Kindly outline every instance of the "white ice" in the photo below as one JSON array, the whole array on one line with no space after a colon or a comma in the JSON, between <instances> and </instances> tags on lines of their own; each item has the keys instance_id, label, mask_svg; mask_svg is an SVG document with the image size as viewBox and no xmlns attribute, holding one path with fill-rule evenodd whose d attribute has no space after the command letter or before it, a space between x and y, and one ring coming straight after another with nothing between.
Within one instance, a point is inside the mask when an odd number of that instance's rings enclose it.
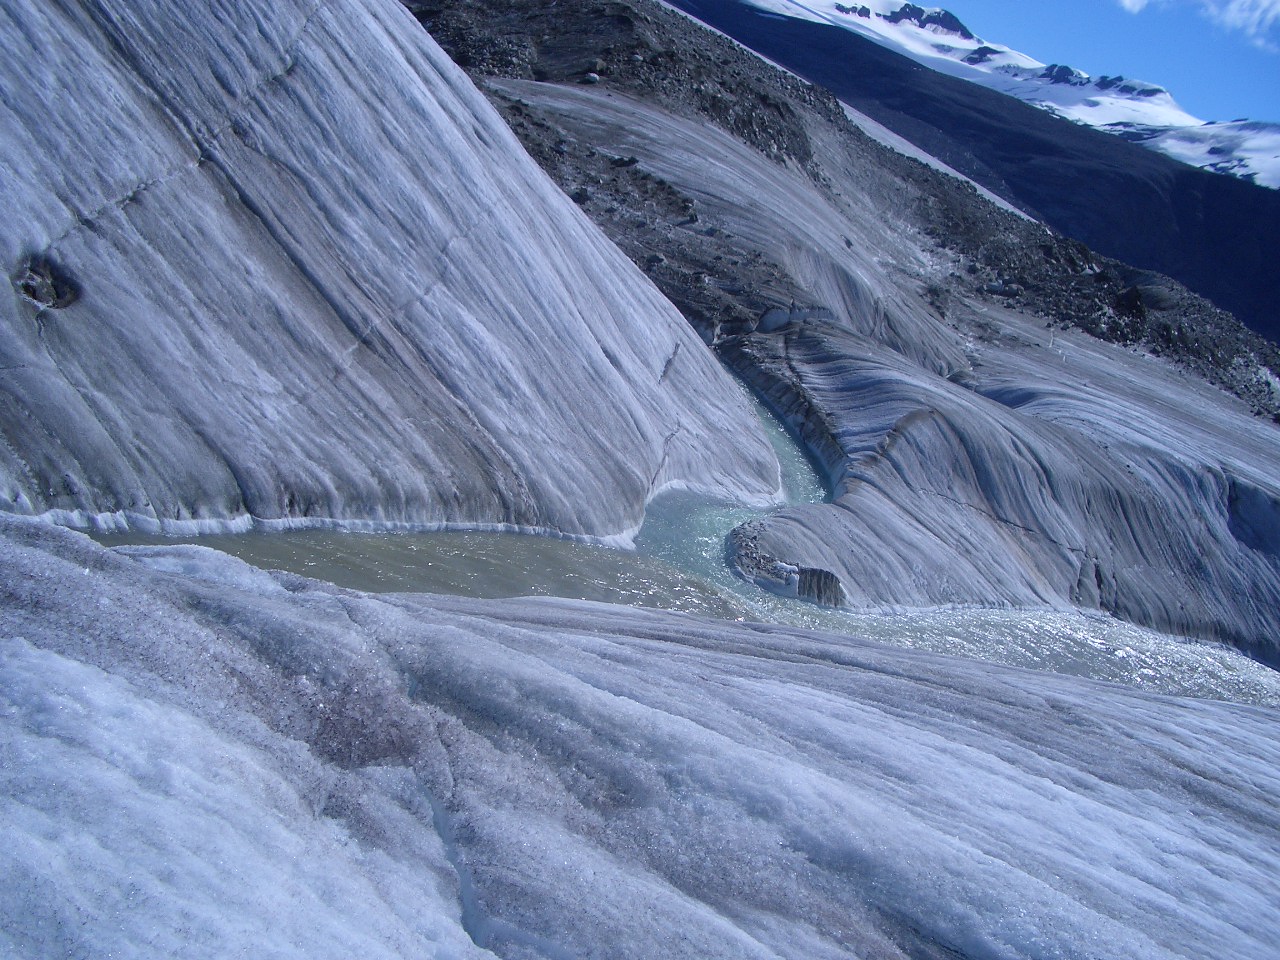
<instances>
[{"instance_id":1,"label":"white ice","mask_svg":"<svg viewBox=\"0 0 1280 960\"><path fill-rule=\"evenodd\" d=\"M777 463L731 381L677 312L524 153L495 111L397 1L218 3L190 8L156 0L52 6L27 0L0 2L0 204L0 264L14 277L31 255L52 263L80 287L77 301L44 310L11 285L1 298L0 509L76 524L182 530L240 529L257 524L517 528L624 540L639 524L645 499L671 483L762 504L777 494Z\"/></svg>"},{"instance_id":2,"label":"white ice","mask_svg":"<svg viewBox=\"0 0 1280 960\"><path fill-rule=\"evenodd\" d=\"M486 947L506 956L605 957L961 957L1270 958L1280 929L1273 905L1280 896L1280 716L1276 711L1147 695L1104 684L878 647L859 640L564 601L481 601L404 595L376 598L284 576L275 591L237 561L211 552L181 575L154 570L67 532L9 519L0 548L4 843L0 953L15 956L470 956Z\"/></svg>"}]
</instances>

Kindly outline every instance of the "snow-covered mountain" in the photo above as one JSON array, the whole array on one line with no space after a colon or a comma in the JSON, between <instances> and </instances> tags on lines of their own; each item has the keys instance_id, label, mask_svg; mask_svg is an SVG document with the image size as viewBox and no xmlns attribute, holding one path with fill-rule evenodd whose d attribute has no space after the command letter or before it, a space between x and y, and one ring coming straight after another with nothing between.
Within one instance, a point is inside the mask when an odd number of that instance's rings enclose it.
<instances>
[{"instance_id":1,"label":"snow-covered mountain","mask_svg":"<svg viewBox=\"0 0 1280 960\"><path fill-rule=\"evenodd\" d=\"M1280 124L1251 121L1227 121L1188 126L1151 126L1140 124L1113 128L1121 136L1154 148L1171 157L1207 170L1234 175L1261 185L1274 188L1280 187Z\"/></svg>"},{"instance_id":2,"label":"snow-covered mountain","mask_svg":"<svg viewBox=\"0 0 1280 960\"><path fill-rule=\"evenodd\" d=\"M1129 264L1171 275L1274 341L1280 341L1280 273L1275 272L1271 252L1280 245L1280 192L1236 177L1209 172L1088 125L1076 123L988 87L923 65L900 50L847 27L848 22L874 19L835 13L840 25L813 17L787 16L743 0L671 0L674 5L799 76L831 92L848 107L1062 233ZM932 30L905 26L917 37L933 38Z\"/></svg>"},{"instance_id":3,"label":"snow-covered mountain","mask_svg":"<svg viewBox=\"0 0 1280 960\"><path fill-rule=\"evenodd\" d=\"M1027 55L974 35L955 15L944 9L925 8L898 0L877 0L848 4L832 0L748 0L753 6L781 15L836 25L865 36L930 68L1005 93L1065 118L1150 146L1180 161L1280 189L1280 124L1260 121L1206 122L1186 112L1163 87L1120 76L1092 77L1067 65L1042 63Z\"/></svg>"}]
</instances>

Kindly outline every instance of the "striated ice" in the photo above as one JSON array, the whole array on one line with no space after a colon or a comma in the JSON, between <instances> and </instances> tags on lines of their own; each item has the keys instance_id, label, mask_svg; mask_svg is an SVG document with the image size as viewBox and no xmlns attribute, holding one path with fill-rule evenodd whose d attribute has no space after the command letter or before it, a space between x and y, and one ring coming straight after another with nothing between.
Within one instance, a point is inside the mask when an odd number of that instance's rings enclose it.
<instances>
[{"instance_id":1,"label":"striated ice","mask_svg":"<svg viewBox=\"0 0 1280 960\"><path fill-rule=\"evenodd\" d=\"M822 190L800 172L783 169L711 125L598 89L504 80L500 89L552 114L569 129L619 155L635 155L642 165L697 200L704 217L740 239L741 247L783 267L815 309L777 329L724 340L720 352L741 365L775 407L789 416L835 482L834 503L794 505L750 525L758 571L738 542L730 549L747 579L773 568L778 590L797 589L789 571L804 568L836 575L848 606L865 609L950 605L1100 609L1155 630L1231 643L1269 664L1280 662L1280 434L1223 394L1161 361L1074 332L1047 330L1044 319L970 298L954 271L900 209L877 195L885 186L815 134L813 151L843 191ZM951 296L944 316L920 294L930 281L945 284Z\"/></svg>"},{"instance_id":2,"label":"striated ice","mask_svg":"<svg viewBox=\"0 0 1280 960\"><path fill-rule=\"evenodd\" d=\"M218 576L212 556L200 578L161 571L65 531L6 519L0 549L4 844L0 953L13 955L268 956L504 956L891 957L1269 958L1280 931L1272 905L1280 894L1277 711L1143 694L1106 684L886 648L852 638L569 601L488 601L408 595L373 597L282 574L280 594L264 593L230 558Z\"/></svg>"},{"instance_id":3,"label":"striated ice","mask_svg":"<svg viewBox=\"0 0 1280 960\"><path fill-rule=\"evenodd\" d=\"M656 491L685 487L764 504L779 487L776 460L733 385L672 309L523 155L484 99L390 0L174 7L150 0L49 5L3 0L0 147L7 217L0 248L15 284L0 310L0 498L0 955L28 957L906 957L1271 958L1280 939L1280 714L1273 708L1186 699L788 627L736 623L580 601L365 594L286 573L267 574L203 546L108 549L20 513L71 523L200 530L338 523L355 528L458 525L627 538ZM872 190L825 193L703 124L589 90L526 88L525 93L637 157L796 278L815 302L774 315L790 386L820 400L829 435L814 449L837 484L835 503L798 506L769 518L763 543L829 571L871 605L978 602L1097 607L1274 651L1277 589L1275 431L1161 364L1069 336L1050 343L1026 318L962 301L943 325L915 289L940 266ZM984 620L974 614L956 629L980 654ZM1073 621L1011 627L1037 640ZM837 146L818 138L815 163L839 161Z\"/></svg>"},{"instance_id":4,"label":"striated ice","mask_svg":"<svg viewBox=\"0 0 1280 960\"><path fill-rule=\"evenodd\" d=\"M753 503L769 502L778 488L774 458L730 380L671 305L535 166L481 94L393 0L220 4L190 8L155 0L61 5L8 0L0 6L4 101L0 108L0 194L7 214L0 235L0 262L15 279L38 267L70 278L79 298L45 305L16 285L1 299L0 509L81 525L208 532L255 524L531 528L624 540L639 524L645 500L665 485L682 485Z\"/></svg>"}]
</instances>

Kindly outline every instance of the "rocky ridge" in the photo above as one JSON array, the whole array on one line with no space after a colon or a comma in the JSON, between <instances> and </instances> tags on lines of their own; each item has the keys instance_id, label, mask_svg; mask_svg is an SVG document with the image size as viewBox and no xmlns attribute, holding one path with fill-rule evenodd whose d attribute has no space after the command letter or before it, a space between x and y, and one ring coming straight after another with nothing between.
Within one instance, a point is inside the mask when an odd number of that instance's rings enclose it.
<instances>
[{"instance_id":1,"label":"rocky ridge","mask_svg":"<svg viewBox=\"0 0 1280 960\"><path fill-rule=\"evenodd\" d=\"M744 251L716 223L700 222L696 203L621 156L610 156L562 129L557 119L485 84L497 77L606 86L681 115L703 117L779 164L803 169L823 191L837 190L813 162L812 124L820 124L869 167L884 172L878 189L895 191L910 206L919 229L954 258L955 269L927 281L927 295L942 315L956 292L997 303L1011 303L1055 326L1076 327L1107 341L1147 350L1180 364L1244 400L1256 414L1280 420L1280 348L1241 325L1234 317L1167 277L1131 267L983 200L972 186L881 146L852 125L830 93L769 66L737 44L709 31L692 29L684 17L647 0L594 4L570 0L552 6L520 0L484 0L463 5L416 1L406 4L451 55L490 93L526 149L684 313L705 338L752 329L765 312L793 304L809 306L781 266Z\"/></svg>"}]
</instances>

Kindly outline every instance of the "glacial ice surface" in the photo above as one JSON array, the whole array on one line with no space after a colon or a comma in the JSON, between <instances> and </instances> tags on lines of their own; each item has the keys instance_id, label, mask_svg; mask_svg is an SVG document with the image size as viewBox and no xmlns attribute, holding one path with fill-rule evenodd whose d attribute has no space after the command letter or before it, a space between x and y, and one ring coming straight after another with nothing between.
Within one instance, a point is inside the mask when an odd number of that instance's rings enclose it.
<instances>
[{"instance_id":1,"label":"glacial ice surface","mask_svg":"<svg viewBox=\"0 0 1280 960\"><path fill-rule=\"evenodd\" d=\"M0 956L994 957L1270 959L1280 938L1280 742L1276 709L1161 696L1088 680L879 646L854 637L573 601L374 596L258 569L199 546L114 553L68 530L0 514ZM175 7L143 0L47 6L8 0L0 8L6 264L49 263L74 281L75 297L42 307L16 286L3 308L0 474L9 512L206 524L250 517L397 524L504 523L602 535L629 530L656 489L683 483L764 502L778 485L773 457L730 384L678 317L526 159L484 101L393 2ZM618 104L619 130L668 132L664 151L633 149L812 285L841 337L865 344L889 382L886 402L917 424L919 396L939 397L964 428L1027 418L1029 435L1086 429L1073 447L1214 510L1201 527L1267 574L1274 442L1214 400L1202 417L1164 416L1166 371L1145 382L1142 416L1077 379L1034 383L1049 357L990 351L964 394L941 385L979 357L956 331L933 323L905 282L930 266L920 248L863 195L828 210L794 171L770 170L727 138ZM950 516L959 536L994 536L972 508ZM1037 567L991 553L992 577L1032 576ZM1208 556L1206 582L1221 594L1238 585ZM1041 511L1042 523L1070 533L1079 515ZM922 460L955 450L909 435ZM1258 575L1246 600L1264 608L1270 581ZM976 487L996 499L1024 491L1003 481ZM992 441L1026 453L1020 426ZM829 382L844 399L876 380ZM598 123L600 103L578 100L582 123ZM861 515L901 524L902 504Z\"/></svg>"},{"instance_id":2,"label":"glacial ice surface","mask_svg":"<svg viewBox=\"0 0 1280 960\"><path fill-rule=\"evenodd\" d=\"M1228 642L1273 665L1280 662L1280 522L1280 431L1246 412L1238 402L1161 361L1074 332L1052 330L1028 308L1005 308L970 297L961 260L928 241L886 176L857 162L846 145L816 127L810 131L815 160L833 188L770 161L704 121L679 116L613 91L504 80L500 89L554 115L566 128L607 151L628 156L696 201L702 219L783 269L807 299L788 324L723 339L720 348L798 428L835 482L834 503L791 506L751 525L752 549L792 570L802 567L838 577L847 605L862 609L950 605L1100 609L1158 631ZM945 311L923 295L932 283L947 291Z\"/></svg>"},{"instance_id":3,"label":"glacial ice surface","mask_svg":"<svg viewBox=\"0 0 1280 960\"><path fill-rule=\"evenodd\" d=\"M72 532L10 518L0 540L0 748L6 842L0 853L0 953L16 956L344 956L879 957L1270 958L1280 931L1273 905L1280 896L1280 715L1274 710L1156 696L1095 682L882 647L853 638L577 602L364 595L284 574L270 576L214 551L175 552L180 574L107 550Z\"/></svg>"},{"instance_id":4,"label":"glacial ice surface","mask_svg":"<svg viewBox=\"0 0 1280 960\"><path fill-rule=\"evenodd\" d=\"M776 463L730 380L672 306L535 166L481 94L394 0L177 5L159 0L99 0L69 6L7 0L0 7L0 203L0 264L18 281L30 270L52 272L77 295L42 301L35 284L13 283L0 300L0 509L86 526L202 530L341 522L368 527L503 526L623 539L638 526L647 497L673 483L762 504L777 492Z\"/></svg>"}]
</instances>

